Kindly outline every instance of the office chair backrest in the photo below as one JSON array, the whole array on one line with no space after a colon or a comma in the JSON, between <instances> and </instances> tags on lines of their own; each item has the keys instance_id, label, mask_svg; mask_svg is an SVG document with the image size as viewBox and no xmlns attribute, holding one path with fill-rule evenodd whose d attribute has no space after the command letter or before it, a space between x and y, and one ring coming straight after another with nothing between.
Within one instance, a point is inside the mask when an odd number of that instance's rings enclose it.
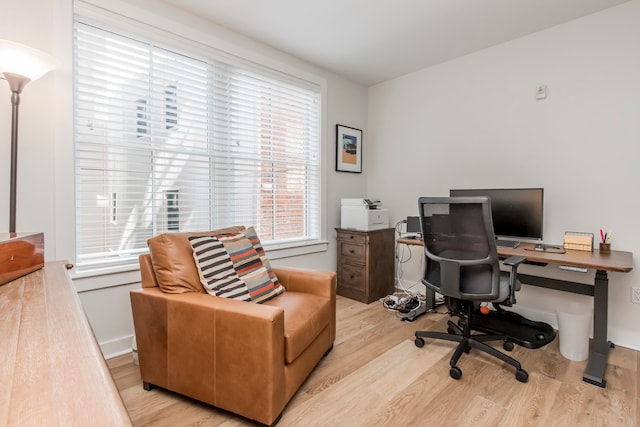
<instances>
[{"instance_id":1,"label":"office chair backrest","mask_svg":"<svg viewBox=\"0 0 640 427\"><path fill-rule=\"evenodd\" d=\"M421 197L418 201L426 261L426 265L423 283L430 288L443 295L463 300L490 301L497 299L500 291L500 271L491 214L490 202L487 197Z\"/></svg>"}]
</instances>

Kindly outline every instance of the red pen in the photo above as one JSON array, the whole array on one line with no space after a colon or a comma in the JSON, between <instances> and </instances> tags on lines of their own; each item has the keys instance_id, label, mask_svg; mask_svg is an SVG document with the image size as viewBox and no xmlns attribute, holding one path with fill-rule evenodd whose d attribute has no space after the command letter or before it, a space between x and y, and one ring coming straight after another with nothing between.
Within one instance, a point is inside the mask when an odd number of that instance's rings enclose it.
<instances>
[{"instance_id":1,"label":"red pen","mask_svg":"<svg viewBox=\"0 0 640 427\"><path fill-rule=\"evenodd\" d=\"M604 242L605 244L605 239L606 241L604 233L602 229L600 229L601 240L603 244Z\"/></svg>"}]
</instances>

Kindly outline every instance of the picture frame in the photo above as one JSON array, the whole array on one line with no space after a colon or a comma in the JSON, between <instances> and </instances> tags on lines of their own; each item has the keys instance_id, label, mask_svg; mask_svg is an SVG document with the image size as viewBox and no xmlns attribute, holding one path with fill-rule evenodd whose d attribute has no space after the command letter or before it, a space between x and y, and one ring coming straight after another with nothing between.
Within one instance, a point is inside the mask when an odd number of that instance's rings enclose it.
<instances>
[{"instance_id":1,"label":"picture frame","mask_svg":"<svg viewBox=\"0 0 640 427\"><path fill-rule=\"evenodd\" d=\"M362 130L343 125L337 124L336 127L336 171L356 173L362 173L362 155L363 147Z\"/></svg>"}]
</instances>

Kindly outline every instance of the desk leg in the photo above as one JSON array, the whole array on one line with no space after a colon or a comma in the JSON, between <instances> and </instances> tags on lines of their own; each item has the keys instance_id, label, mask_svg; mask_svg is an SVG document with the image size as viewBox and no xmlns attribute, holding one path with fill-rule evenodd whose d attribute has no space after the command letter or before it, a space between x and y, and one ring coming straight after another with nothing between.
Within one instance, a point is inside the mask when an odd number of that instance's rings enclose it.
<instances>
[{"instance_id":1,"label":"desk leg","mask_svg":"<svg viewBox=\"0 0 640 427\"><path fill-rule=\"evenodd\" d=\"M429 288L425 286L426 290L425 291L425 307L427 310L431 310L436 308L436 295L435 291L434 291Z\"/></svg>"},{"instance_id":2,"label":"desk leg","mask_svg":"<svg viewBox=\"0 0 640 427\"><path fill-rule=\"evenodd\" d=\"M594 324L592 346L588 364L583 376L583 381L605 388L607 383L604 378L604 374L607 364L609 352L613 344L607 340L608 293L608 279L606 270L597 270L595 277L594 288L594 316L593 320Z\"/></svg>"}]
</instances>

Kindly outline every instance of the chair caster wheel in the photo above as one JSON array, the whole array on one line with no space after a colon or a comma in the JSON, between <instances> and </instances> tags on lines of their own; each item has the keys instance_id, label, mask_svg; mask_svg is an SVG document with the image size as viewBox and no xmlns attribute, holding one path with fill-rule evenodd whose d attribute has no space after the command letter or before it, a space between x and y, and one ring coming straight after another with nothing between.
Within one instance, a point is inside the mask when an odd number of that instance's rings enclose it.
<instances>
[{"instance_id":1,"label":"chair caster wheel","mask_svg":"<svg viewBox=\"0 0 640 427\"><path fill-rule=\"evenodd\" d=\"M507 351L512 351L514 347L514 343L510 341L506 340L503 343L503 349Z\"/></svg>"},{"instance_id":2,"label":"chair caster wheel","mask_svg":"<svg viewBox=\"0 0 640 427\"><path fill-rule=\"evenodd\" d=\"M421 348L424 346L424 339L421 337L416 337L414 341L416 347Z\"/></svg>"},{"instance_id":3,"label":"chair caster wheel","mask_svg":"<svg viewBox=\"0 0 640 427\"><path fill-rule=\"evenodd\" d=\"M451 378L458 380L461 378L462 374L462 373L461 369L456 366L450 368L450 374Z\"/></svg>"},{"instance_id":4,"label":"chair caster wheel","mask_svg":"<svg viewBox=\"0 0 640 427\"><path fill-rule=\"evenodd\" d=\"M526 383L528 380L528 373L524 370L522 369L520 369L516 371L516 375L515 375L517 380L523 383Z\"/></svg>"}]
</instances>

